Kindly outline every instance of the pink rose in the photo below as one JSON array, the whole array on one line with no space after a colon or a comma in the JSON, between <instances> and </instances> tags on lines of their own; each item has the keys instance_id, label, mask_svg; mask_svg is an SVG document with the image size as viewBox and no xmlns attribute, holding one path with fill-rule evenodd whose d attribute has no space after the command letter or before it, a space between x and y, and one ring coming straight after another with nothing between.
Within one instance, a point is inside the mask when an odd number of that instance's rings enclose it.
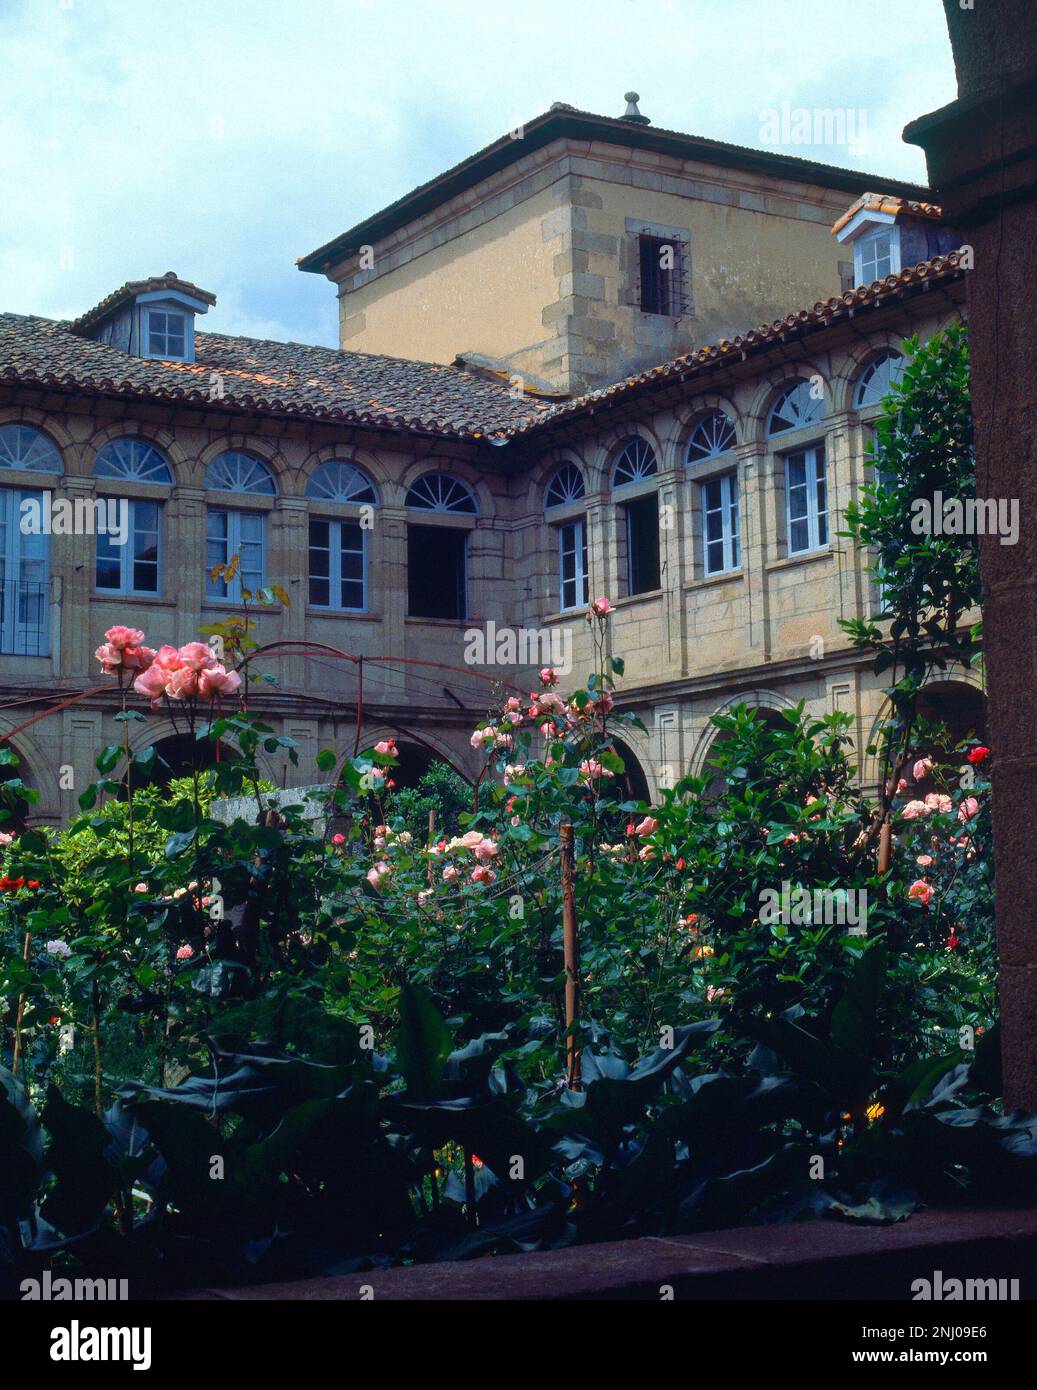
<instances>
[{"instance_id":1,"label":"pink rose","mask_svg":"<svg viewBox=\"0 0 1037 1390\"><path fill-rule=\"evenodd\" d=\"M916 857L916 863L921 867L926 868L931 867L934 862L933 856L928 854L921 854Z\"/></svg>"},{"instance_id":2,"label":"pink rose","mask_svg":"<svg viewBox=\"0 0 1037 1390\"><path fill-rule=\"evenodd\" d=\"M147 884L143 882L138 882L134 887L133 892L139 894L147 894L149 890Z\"/></svg>"},{"instance_id":3,"label":"pink rose","mask_svg":"<svg viewBox=\"0 0 1037 1390\"><path fill-rule=\"evenodd\" d=\"M923 879L918 879L909 886L908 893L908 898L916 900L927 906L931 900L935 895L935 889Z\"/></svg>"},{"instance_id":4,"label":"pink rose","mask_svg":"<svg viewBox=\"0 0 1037 1390\"><path fill-rule=\"evenodd\" d=\"M950 796L942 793L928 793L925 798L925 805L933 812L944 814L949 814L952 810L952 802Z\"/></svg>"},{"instance_id":5,"label":"pink rose","mask_svg":"<svg viewBox=\"0 0 1037 1390\"><path fill-rule=\"evenodd\" d=\"M170 673L156 662L134 680L133 689L140 694L149 698L152 702L152 707L157 706L166 691Z\"/></svg>"},{"instance_id":6,"label":"pink rose","mask_svg":"<svg viewBox=\"0 0 1037 1390\"><path fill-rule=\"evenodd\" d=\"M647 816L634 827L634 834L640 838L644 838L653 834L659 829L659 822L651 816Z\"/></svg>"},{"instance_id":7,"label":"pink rose","mask_svg":"<svg viewBox=\"0 0 1037 1390\"><path fill-rule=\"evenodd\" d=\"M393 739L388 739L377 742L374 748L374 752L381 755L387 755L394 756L396 752L394 741Z\"/></svg>"},{"instance_id":8,"label":"pink rose","mask_svg":"<svg viewBox=\"0 0 1037 1390\"><path fill-rule=\"evenodd\" d=\"M210 699L233 694L239 690L241 685L241 675L235 671L227 671L217 663L214 668L200 670L198 677L198 692L201 698Z\"/></svg>"},{"instance_id":9,"label":"pink rose","mask_svg":"<svg viewBox=\"0 0 1037 1390\"><path fill-rule=\"evenodd\" d=\"M928 815L930 810L925 801L919 800L911 800L902 809L900 814L903 818L908 819L924 818Z\"/></svg>"},{"instance_id":10,"label":"pink rose","mask_svg":"<svg viewBox=\"0 0 1037 1390\"><path fill-rule=\"evenodd\" d=\"M545 667L540 669L539 674L539 679L544 686L549 687L556 685L559 678L557 670L552 667Z\"/></svg>"},{"instance_id":11,"label":"pink rose","mask_svg":"<svg viewBox=\"0 0 1037 1390\"><path fill-rule=\"evenodd\" d=\"M188 960L194 957L194 948L186 944L180 946L176 952L176 960Z\"/></svg>"},{"instance_id":12,"label":"pink rose","mask_svg":"<svg viewBox=\"0 0 1037 1390\"><path fill-rule=\"evenodd\" d=\"M335 845L340 845L345 843L346 839L345 835L341 833L336 833L331 838L331 843Z\"/></svg>"},{"instance_id":13,"label":"pink rose","mask_svg":"<svg viewBox=\"0 0 1037 1390\"><path fill-rule=\"evenodd\" d=\"M912 775L915 782L922 781L932 769L933 765L932 759L927 757L917 760L914 764L912 771Z\"/></svg>"},{"instance_id":14,"label":"pink rose","mask_svg":"<svg viewBox=\"0 0 1037 1390\"><path fill-rule=\"evenodd\" d=\"M496 874L491 868L480 866L473 870L471 877L471 882L481 882L491 884L496 880Z\"/></svg>"},{"instance_id":15,"label":"pink rose","mask_svg":"<svg viewBox=\"0 0 1037 1390\"><path fill-rule=\"evenodd\" d=\"M474 847L474 854L479 863L484 865L490 862L498 853L498 846L490 839L486 838Z\"/></svg>"},{"instance_id":16,"label":"pink rose","mask_svg":"<svg viewBox=\"0 0 1037 1390\"><path fill-rule=\"evenodd\" d=\"M199 686L199 675L198 671L189 667L182 667L172 671L169 675L166 687L166 693L170 699L185 700L197 695Z\"/></svg>"},{"instance_id":17,"label":"pink rose","mask_svg":"<svg viewBox=\"0 0 1037 1390\"><path fill-rule=\"evenodd\" d=\"M390 872L389 865L384 861L379 861L377 864L373 865L366 875L366 879L376 891L380 891L384 880Z\"/></svg>"},{"instance_id":18,"label":"pink rose","mask_svg":"<svg viewBox=\"0 0 1037 1390\"><path fill-rule=\"evenodd\" d=\"M443 880L449 883L453 883L457 881L459 874L457 868L451 864L447 864L444 869L442 876Z\"/></svg>"},{"instance_id":19,"label":"pink rose","mask_svg":"<svg viewBox=\"0 0 1037 1390\"><path fill-rule=\"evenodd\" d=\"M591 605L591 611L594 616L600 617L604 617L615 611L607 597L602 596L595 599Z\"/></svg>"},{"instance_id":20,"label":"pink rose","mask_svg":"<svg viewBox=\"0 0 1037 1390\"><path fill-rule=\"evenodd\" d=\"M177 653L178 660L182 666L197 672L214 669L218 664L214 653L211 647L204 643L195 641L187 643L180 647Z\"/></svg>"},{"instance_id":21,"label":"pink rose","mask_svg":"<svg viewBox=\"0 0 1037 1390\"><path fill-rule=\"evenodd\" d=\"M958 814L958 819L964 823L976 816L980 808L978 800L974 797L965 797L959 805Z\"/></svg>"},{"instance_id":22,"label":"pink rose","mask_svg":"<svg viewBox=\"0 0 1037 1390\"><path fill-rule=\"evenodd\" d=\"M116 625L104 632L106 640L114 649L121 650L127 647L137 647L142 643L145 635L142 630Z\"/></svg>"}]
</instances>

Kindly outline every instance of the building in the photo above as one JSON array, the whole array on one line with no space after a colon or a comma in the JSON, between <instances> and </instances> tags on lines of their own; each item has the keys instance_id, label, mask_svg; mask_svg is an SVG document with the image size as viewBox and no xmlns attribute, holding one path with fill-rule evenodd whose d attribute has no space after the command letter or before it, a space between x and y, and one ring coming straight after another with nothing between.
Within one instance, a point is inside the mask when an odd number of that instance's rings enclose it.
<instances>
[{"instance_id":1,"label":"building","mask_svg":"<svg viewBox=\"0 0 1037 1390\"><path fill-rule=\"evenodd\" d=\"M117 698L91 656L105 629L118 621L145 628L149 644L184 643L239 604L239 586L212 580L208 568L238 553L245 584L278 583L292 599L258 614L258 641L300 643L261 662L277 684L257 687L251 703L300 746L299 769L270 760L264 771L276 782L311 781L318 747L351 745L359 704L364 743L396 733L408 781L436 756L471 776L479 769L468 739L497 679L531 688L534 668L555 654L582 680L591 657L583 608L599 592L615 602L614 651L627 659L621 698L647 726L627 748L632 786L644 795L708 764L713 714L742 700L768 714L803 700L812 711L849 711L864 749L884 698L867 660L848 648L837 621L874 610L866 563L839 534L839 514L868 476L868 431L909 334L923 338L962 315L965 282L954 235L921 189L804 161L650 129L634 100L618 121L557 107L299 262L336 283L342 304L340 350L228 337L197 328L216 297L172 273L127 284L72 323L0 314L0 513L5 545L0 581L0 732L20 728L12 742L41 798L32 818L56 823L73 813L99 746L121 739ZM934 709L976 727L982 710L974 675L961 671L932 691ZM133 737L160 745L176 767L181 732L158 714ZM52 525L27 534L20 520L32 507ZM109 518L125 535L94 534ZM861 751L863 781L877 775Z\"/></svg>"}]
</instances>

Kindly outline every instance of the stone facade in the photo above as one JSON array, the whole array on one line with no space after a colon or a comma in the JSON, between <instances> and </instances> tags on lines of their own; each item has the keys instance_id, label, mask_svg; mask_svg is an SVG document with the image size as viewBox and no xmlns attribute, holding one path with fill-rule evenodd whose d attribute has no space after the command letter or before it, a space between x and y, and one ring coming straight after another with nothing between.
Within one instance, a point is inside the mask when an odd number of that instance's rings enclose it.
<instances>
[{"instance_id":1,"label":"stone facade","mask_svg":"<svg viewBox=\"0 0 1037 1390\"><path fill-rule=\"evenodd\" d=\"M229 610L204 595L205 510L235 503L235 497L205 490L205 467L222 449L243 449L267 462L277 494L248 500L267 515L267 579L288 591L292 606L261 613L257 640L320 643L364 657L363 746L390 732L426 755L441 757L471 777L479 768L467 738L496 678L532 689L534 672L466 662L466 634L485 625L565 632L572 648L573 683L590 668L589 633L581 612L560 609L557 523L574 513L586 518L590 596L607 593L616 605L612 645L627 660L621 703L637 710L649 732L631 736L630 749L651 795L684 773L704 770L714 733L709 717L739 700L775 711L804 700L812 712L850 712L862 750L881 711L882 695L866 661L849 650L836 620L872 611L864 559L839 535L839 514L867 476L867 437L877 406L856 406L856 386L871 361L915 332L923 339L961 313L963 287L960 275L902 301L897 294L863 318L847 319L670 389L664 404L648 396L519 435L502 450L480 440L446 440L233 412L180 404L117 401L82 391L0 386L0 425L17 420L43 430L62 453L63 477L5 469L4 487L52 487L56 496L95 496L94 457L105 442L128 434L157 444L174 470L174 487L104 481L105 495L159 497L164 507L162 583L158 597L111 597L95 592L93 536L50 537L51 608L46 656L0 655L1 728L9 732L64 694L104 685L91 655L106 627L122 621L145 629L149 643L185 642ZM259 662L278 682L257 688L252 704L299 744L300 767L269 763L263 770L278 785L310 784L317 748L352 744L358 692L357 665L329 655L281 655ZM308 515L355 517L355 505L312 501L305 486L314 469L331 458L354 461L372 478L379 496L369 540L368 612L331 614L307 605ZM35 817L51 823L69 818L99 746L120 739L115 693L102 692L39 719L12 740L42 798ZM467 614L458 621L415 618L407 613L407 528L418 521L467 531ZM824 446L829 493L829 544L809 554L789 556L785 534L785 457L806 444ZM704 575L701 484L714 473L735 471L741 510L742 565L729 575ZM646 491L659 498L660 582L655 591L627 595L623 505ZM409 484L429 469L446 472L466 483L478 500L476 516L431 516L404 505ZM816 383L823 405L818 422L768 438L767 423L774 398L796 378ZM687 465L688 437L704 413L720 408L734 425L735 442L721 457ZM655 474L617 498L612 483L616 453L634 435L650 444L659 465ZM586 495L545 516L545 488L565 461L580 468ZM175 732L158 714L134 736L142 744ZM876 776L861 754L864 782Z\"/></svg>"}]
</instances>

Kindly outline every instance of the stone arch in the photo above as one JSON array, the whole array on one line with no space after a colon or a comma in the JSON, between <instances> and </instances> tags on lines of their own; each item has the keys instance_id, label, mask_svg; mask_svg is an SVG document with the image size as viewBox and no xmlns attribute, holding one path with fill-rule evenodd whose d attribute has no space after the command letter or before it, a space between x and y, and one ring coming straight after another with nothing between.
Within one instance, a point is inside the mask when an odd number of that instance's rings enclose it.
<instances>
[{"instance_id":1,"label":"stone arch","mask_svg":"<svg viewBox=\"0 0 1037 1390\"><path fill-rule=\"evenodd\" d=\"M706 393L679 410L675 420L675 431L673 437L676 464L683 467L690 437L700 421L717 410L726 415L734 427L736 437L731 449L733 458L737 449L746 442L746 423L741 412L736 406L733 399L720 393Z\"/></svg>"},{"instance_id":2,"label":"stone arch","mask_svg":"<svg viewBox=\"0 0 1037 1390\"><path fill-rule=\"evenodd\" d=\"M832 415L832 374L830 370L823 370L820 364L808 360L777 367L762 380L745 411L743 443L754 442L771 448L771 439L782 439L782 435L770 436L767 431L769 415L775 400L782 391L800 381L809 382L812 377L820 375L825 385L825 397L827 404L823 419ZM788 436L794 438L797 432L787 431ZM818 426L819 432L824 426L820 420Z\"/></svg>"},{"instance_id":3,"label":"stone arch","mask_svg":"<svg viewBox=\"0 0 1037 1390\"><path fill-rule=\"evenodd\" d=\"M726 700L710 713L696 741L689 764L689 775L698 776L707 771L710 753L714 744L721 735L711 722L714 716L727 714L741 704L777 717L781 712L795 707L795 702L779 693L764 689L744 692L735 695Z\"/></svg>"},{"instance_id":4,"label":"stone arch","mask_svg":"<svg viewBox=\"0 0 1037 1390\"><path fill-rule=\"evenodd\" d=\"M81 473L92 478L96 458L105 445L115 440L126 438L133 439L155 446L167 459L174 476L174 486L183 485L189 483L192 464L175 435L166 429L139 424L133 421L123 421L95 431L83 445L80 452Z\"/></svg>"},{"instance_id":5,"label":"stone arch","mask_svg":"<svg viewBox=\"0 0 1037 1390\"><path fill-rule=\"evenodd\" d=\"M305 498L307 487L311 478L320 465L327 462L340 461L353 463L371 478L381 505L385 500L385 487L389 478L383 465L376 461L374 455L350 445L345 446L332 444L314 450L307 454L299 464L287 471L286 482L291 481L291 495Z\"/></svg>"},{"instance_id":6,"label":"stone arch","mask_svg":"<svg viewBox=\"0 0 1037 1390\"><path fill-rule=\"evenodd\" d=\"M37 803L27 806L22 822L27 825L61 820L61 793L53 765L54 753L47 754L29 731L21 731L12 740L7 737L7 732L17 726L17 721L4 716L0 720L0 744L11 748L19 759L19 764L9 775L17 776L41 795ZM14 820L0 824L0 829L10 831ZM7 769L0 768L0 774Z\"/></svg>"},{"instance_id":7,"label":"stone arch","mask_svg":"<svg viewBox=\"0 0 1037 1390\"><path fill-rule=\"evenodd\" d=\"M857 410L854 399L859 378L870 362L887 352L893 351L904 357L902 336L892 332L869 335L866 340L852 344L846 350L839 369L832 379L833 410L838 411Z\"/></svg>"},{"instance_id":8,"label":"stone arch","mask_svg":"<svg viewBox=\"0 0 1037 1390\"><path fill-rule=\"evenodd\" d=\"M208 464L221 454L227 452L239 452L253 454L269 468L274 479L276 491L275 496L269 499L272 503L285 494L284 482L291 472L290 465L284 455L267 440L239 433L228 433L202 449L193 461L190 484L205 489L205 475Z\"/></svg>"},{"instance_id":9,"label":"stone arch","mask_svg":"<svg viewBox=\"0 0 1037 1390\"><path fill-rule=\"evenodd\" d=\"M62 475L49 475L55 477L60 477L77 471L81 448L65 426L45 413L28 407L7 406L0 408L0 425L21 424L38 430L48 438L61 457L64 471ZM76 467L70 468L70 462L74 462Z\"/></svg>"},{"instance_id":10,"label":"stone arch","mask_svg":"<svg viewBox=\"0 0 1037 1390\"><path fill-rule=\"evenodd\" d=\"M979 670L954 663L923 686L920 699L922 713L940 717L940 705L952 717L943 719L948 725L952 741L964 737L974 713L981 715L979 727L973 730L981 742L985 735L986 705L986 688L984 679ZM881 755L878 744L879 732L884 721L891 717L892 705L884 699L872 722L865 747L876 746L876 753L862 755L861 781L863 786L877 786L881 773ZM918 748L918 757L938 750ZM922 704L926 691L930 692L928 699ZM967 691L968 695L958 694Z\"/></svg>"}]
</instances>

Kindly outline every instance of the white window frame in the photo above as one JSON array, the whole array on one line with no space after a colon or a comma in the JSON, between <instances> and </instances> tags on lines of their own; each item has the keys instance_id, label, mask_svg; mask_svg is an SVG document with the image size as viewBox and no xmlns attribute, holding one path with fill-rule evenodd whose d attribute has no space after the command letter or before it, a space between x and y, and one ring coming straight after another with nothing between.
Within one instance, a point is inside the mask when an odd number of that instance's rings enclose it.
<instances>
[{"instance_id":1,"label":"white window frame","mask_svg":"<svg viewBox=\"0 0 1037 1390\"><path fill-rule=\"evenodd\" d=\"M826 549L830 542L827 467L824 444L815 444L784 454L786 509L786 552L789 557L808 554ZM793 522L807 522L808 542L805 547L792 548ZM793 491L799 493L803 488L806 511L793 516ZM803 463L804 483L792 485L791 477L793 464ZM820 505L823 492L824 506ZM822 528L825 536L821 540Z\"/></svg>"},{"instance_id":2,"label":"white window frame","mask_svg":"<svg viewBox=\"0 0 1037 1390\"><path fill-rule=\"evenodd\" d=\"M557 522L558 541L559 611L566 612L586 607L589 602L589 584L586 517L580 516ZM565 561L567 554L574 558L574 573L571 579L565 578ZM566 532L571 528L573 532L573 542L571 547L566 546ZM574 601L566 603L566 588L571 586Z\"/></svg>"},{"instance_id":3,"label":"white window frame","mask_svg":"<svg viewBox=\"0 0 1037 1390\"><path fill-rule=\"evenodd\" d=\"M35 500L42 508L43 494L40 489L3 487L3 504L7 514L0 526L0 551L3 561L3 577L0 583L0 653L5 655L46 657L50 655L50 538L45 534L34 536L24 535L21 529L22 503L28 499ZM34 624L22 619L19 586L23 582L22 575L24 563L42 560L43 570L39 600L43 609L40 621ZM39 544L39 553L35 556L28 556L23 552L27 541ZM40 650L31 650L33 644L27 640L30 632L40 634Z\"/></svg>"},{"instance_id":4,"label":"white window frame","mask_svg":"<svg viewBox=\"0 0 1037 1390\"><path fill-rule=\"evenodd\" d=\"M162 499L116 497L108 495L99 495L98 501L124 503L129 506L129 534L125 545L114 547L115 557L119 559L120 571L119 585L113 587L101 586L98 582L98 564L101 557L97 547L103 538L99 534L95 539L94 592L100 595L114 595L155 598L161 596L163 576L164 505ZM156 584L155 589L139 589L134 586L135 537L137 532L136 510L138 506L155 506L158 510Z\"/></svg>"},{"instance_id":5,"label":"white window frame","mask_svg":"<svg viewBox=\"0 0 1037 1390\"><path fill-rule=\"evenodd\" d=\"M893 222L872 228L854 241L855 281L858 286L868 284L892 274L898 274L901 268L900 259L899 230ZM870 273L865 271L865 251L871 252L879 238L889 236L889 269L881 273ZM878 258L872 255L870 260L877 267Z\"/></svg>"},{"instance_id":6,"label":"white window frame","mask_svg":"<svg viewBox=\"0 0 1037 1390\"><path fill-rule=\"evenodd\" d=\"M325 612L368 612L368 530L361 525L359 518L346 517L338 518L316 515L309 518L309 522L325 524L329 527L328 564L328 576L315 576L320 579L326 578L329 586L329 600L326 604L317 602L312 599L310 587L313 577L310 561L314 548L322 551L325 547L315 547L307 534L307 602L309 607ZM362 601L360 605L346 605L342 600L341 556L343 552L342 526L355 526L359 528L361 545L359 553L350 547L349 553L361 555L361 571Z\"/></svg>"},{"instance_id":7,"label":"white window frame","mask_svg":"<svg viewBox=\"0 0 1037 1390\"><path fill-rule=\"evenodd\" d=\"M267 557L267 514L263 511L223 506L208 506L206 514L205 601L209 603L237 605L241 603L242 575L240 568L230 585L219 579L214 584L209 577L209 572L217 562L210 560L208 552L210 542L222 538L225 543L225 551L222 563L227 564L235 553L241 556L242 550L241 530L243 518L259 518L261 522L260 547L260 578L258 584L251 583L247 586L252 590L265 584ZM227 517L227 533L225 538L209 537L208 516L222 514ZM221 587L225 593L218 592Z\"/></svg>"},{"instance_id":8,"label":"white window frame","mask_svg":"<svg viewBox=\"0 0 1037 1390\"><path fill-rule=\"evenodd\" d=\"M741 569L741 554L739 482L737 470L727 472L703 479L699 482L702 520L703 574L708 577ZM708 517L718 513L721 519L721 533L719 537L709 537ZM722 564L717 567L711 567L710 550L719 542L722 549ZM720 497L719 506L709 506L708 489L719 484Z\"/></svg>"}]
</instances>

